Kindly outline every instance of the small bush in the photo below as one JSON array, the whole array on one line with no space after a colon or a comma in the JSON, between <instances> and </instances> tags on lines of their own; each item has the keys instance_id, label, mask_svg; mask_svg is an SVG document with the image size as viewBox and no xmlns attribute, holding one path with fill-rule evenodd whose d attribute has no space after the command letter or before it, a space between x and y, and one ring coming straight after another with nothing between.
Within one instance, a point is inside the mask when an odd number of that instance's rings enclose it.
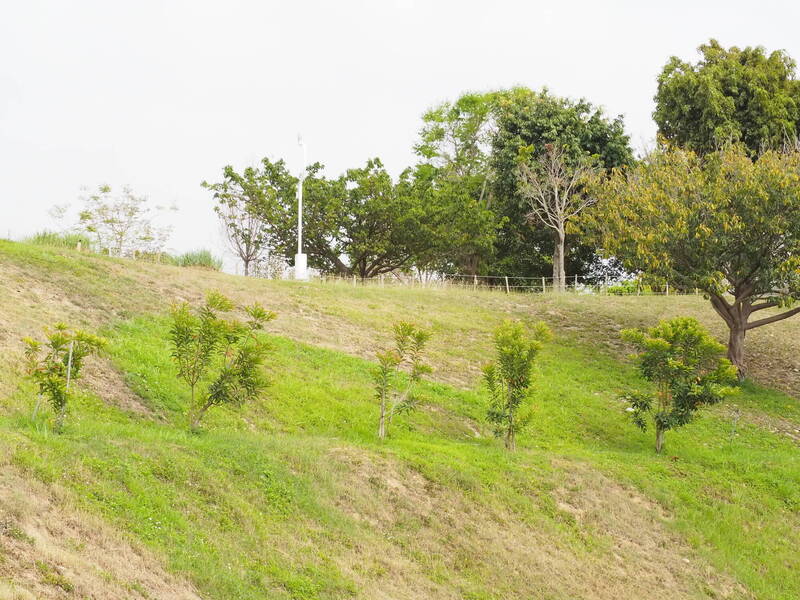
<instances>
[{"instance_id":1,"label":"small bush","mask_svg":"<svg viewBox=\"0 0 800 600\"><path fill-rule=\"evenodd\" d=\"M631 404L629 408L634 424L643 430L647 429L648 415L655 425L656 439L656 452L661 452L666 431L680 427L690 422L695 412L705 405L715 404L736 391L737 371L728 359L724 358L725 347L717 341L693 318L677 317L646 330L636 329L623 330L620 336L638 350L636 357L642 377L656 385L656 393L636 392L623 397Z\"/></svg>"},{"instance_id":2,"label":"small bush","mask_svg":"<svg viewBox=\"0 0 800 600\"><path fill-rule=\"evenodd\" d=\"M199 267L219 271L222 269L223 262L222 259L215 256L209 250L203 249L187 252L182 254L170 257L170 262L178 266L185 267Z\"/></svg>"},{"instance_id":3,"label":"small bush","mask_svg":"<svg viewBox=\"0 0 800 600\"><path fill-rule=\"evenodd\" d=\"M80 243L82 250L91 250L91 244L87 237L77 233L60 233L43 230L25 239L25 242L37 245L76 249Z\"/></svg>"}]
</instances>

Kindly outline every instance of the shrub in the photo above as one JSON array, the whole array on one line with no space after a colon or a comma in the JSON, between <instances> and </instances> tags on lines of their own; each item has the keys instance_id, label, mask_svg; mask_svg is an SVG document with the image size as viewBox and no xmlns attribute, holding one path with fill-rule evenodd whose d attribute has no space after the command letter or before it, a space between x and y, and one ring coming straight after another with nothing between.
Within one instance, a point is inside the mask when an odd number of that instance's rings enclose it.
<instances>
[{"instance_id":1,"label":"shrub","mask_svg":"<svg viewBox=\"0 0 800 600\"><path fill-rule=\"evenodd\" d=\"M532 382L532 369L535 359L542 347L543 342L552 338L552 333L544 322L536 322L530 334L520 322L505 321L495 332L494 337L497 359L495 363L491 363L484 367L484 379L490 394L490 404L487 414L488 420L494 424L496 437L504 437L506 449L514 450L516 433L526 424L530 416L519 418L518 412L522 404L528 399Z\"/></svg>"},{"instance_id":2,"label":"shrub","mask_svg":"<svg viewBox=\"0 0 800 600\"><path fill-rule=\"evenodd\" d=\"M105 346L106 340L79 330L70 330L64 323L58 323L50 330L46 330L47 344L25 337L26 374L37 384L40 397L45 397L51 405L56 415L54 429L59 433L62 429L67 407L70 396L70 385L79 378L85 358Z\"/></svg>"},{"instance_id":3,"label":"shrub","mask_svg":"<svg viewBox=\"0 0 800 600\"><path fill-rule=\"evenodd\" d=\"M245 321L224 318L219 315L232 312L236 307L229 299L217 292L209 292L203 306L193 311L187 303L175 305L172 310L172 326L170 332L173 358L178 368L178 377L188 384L191 391L191 429L196 431L204 414L214 405L238 403L255 400L263 391L267 383L262 373L262 366L268 349L257 333L264 329L265 324L276 317L275 313L267 311L258 303L242 308L247 317ZM197 394L200 384L206 384L201 394Z\"/></svg>"},{"instance_id":4,"label":"shrub","mask_svg":"<svg viewBox=\"0 0 800 600\"><path fill-rule=\"evenodd\" d=\"M431 372L431 368L424 363L422 356L425 347L431 336L431 332L418 328L414 323L400 322L393 326L395 348L377 354L378 366L373 373L376 397L380 404L380 411L378 437L383 440L386 436L387 422L391 424L394 414L411 411L416 405L416 399L413 393L416 385L424 375ZM407 380L401 384L400 377L401 368L405 366L408 376Z\"/></svg>"},{"instance_id":5,"label":"shrub","mask_svg":"<svg viewBox=\"0 0 800 600\"><path fill-rule=\"evenodd\" d=\"M646 330L630 329L622 331L621 336L639 351L635 356L642 376L656 385L656 393L637 392L624 397L631 405L629 409L635 424L644 431L647 427L648 416L653 419L656 435L656 452L661 452L666 431L680 427L690 422L695 412L705 405L715 404L736 391L737 371L728 359L722 357L726 348L710 336L708 332L693 318L679 317L660 322L657 326Z\"/></svg>"}]
</instances>

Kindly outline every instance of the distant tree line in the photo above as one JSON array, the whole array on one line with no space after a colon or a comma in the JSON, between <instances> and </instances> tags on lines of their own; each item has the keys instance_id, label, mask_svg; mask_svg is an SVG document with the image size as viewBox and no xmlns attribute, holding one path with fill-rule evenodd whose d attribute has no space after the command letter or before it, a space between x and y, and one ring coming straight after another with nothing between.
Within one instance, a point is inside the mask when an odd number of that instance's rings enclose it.
<instances>
[{"instance_id":1,"label":"distant tree line","mask_svg":"<svg viewBox=\"0 0 800 600\"><path fill-rule=\"evenodd\" d=\"M556 291L565 287L566 276L636 275L668 282L682 290L702 290L730 330L728 357L743 375L745 332L799 313L791 304L800 297L800 83L795 76L795 63L784 51L766 52L764 48L724 48L713 40L699 48L701 60L693 64L671 57L658 78L654 116L660 135L653 150L635 158L621 117L611 118L589 101L558 97L547 90L520 88L466 94L426 111L414 150L419 160L394 180L377 157L332 179L318 162L308 167L303 181L305 249L311 266L324 272L367 278L399 270L537 277L552 275ZM249 273L251 264L266 255L292 259L296 246L298 177L289 172L283 160L265 160L240 172L227 166L220 181L202 183L216 198L216 208L231 243ZM753 312L773 308L765 318L752 319Z\"/></svg>"}]
</instances>

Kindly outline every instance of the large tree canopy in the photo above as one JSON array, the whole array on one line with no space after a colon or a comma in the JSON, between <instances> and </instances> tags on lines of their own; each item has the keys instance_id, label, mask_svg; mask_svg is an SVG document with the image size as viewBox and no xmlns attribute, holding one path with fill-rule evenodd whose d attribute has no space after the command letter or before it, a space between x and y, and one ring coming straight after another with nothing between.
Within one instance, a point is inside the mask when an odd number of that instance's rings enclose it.
<instances>
[{"instance_id":1,"label":"large tree canopy","mask_svg":"<svg viewBox=\"0 0 800 600\"><path fill-rule=\"evenodd\" d=\"M546 275L552 271L555 242L553 233L544 226L532 227L526 216L530 209L518 186L518 167L521 160L535 160L543 155L548 144L557 147L563 152L566 165L576 164L588 157L593 157L601 167L607 169L632 163L633 156L621 117L609 120L600 109L583 100L574 101L552 95L546 89L539 92L517 90L514 94L499 96L497 103L497 129L492 139L492 154L490 163L494 173L493 189L496 199L496 211L508 219L497 241L497 259L493 266L493 271L523 276ZM567 235L566 268L572 274L585 274L595 259L594 247L576 243L575 237Z\"/></svg>"},{"instance_id":2,"label":"large tree canopy","mask_svg":"<svg viewBox=\"0 0 800 600\"><path fill-rule=\"evenodd\" d=\"M653 116L664 138L699 153L711 152L730 141L743 142L753 155L768 148L777 149L788 140L793 141L800 131L800 82L795 77L795 63L785 52L778 50L768 55L763 47L724 48L714 39L698 48L703 58L694 65L672 56L658 77L658 89L655 96L656 108Z\"/></svg>"},{"instance_id":3,"label":"large tree canopy","mask_svg":"<svg viewBox=\"0 0 800 600\"><path fill-rule=\"evenodd\" d=\"M482 271L493 253L495 239L504 219L493 210L492 173L490 163L491 142L494 134L498 99L515 91L464 94L454 102L443 102L423 114L423 126L415 150L424 162L416 170L414 178L428 186L425 192L449 215L450 228L439 230L441 236L437 256L431 263L439 268L458 271L473 275Z\"/></svg>"},{"instance_id":4,"label":"large tree canopy","mask_svg":"<svg viewBox=\"0 0 800 600\"><path fill-rule=\"evenodd\" d=\"M744 373L744 340L747 331L798 314L800 307L789 306L800 294L800 153L769 151L752 160L746 148L736 144L702 157L690 151L674 148L659 148L639 164L627 170L617 170L597 191L601 201L592 223L606 252L621 259L628 269L658 276L679 287L703 290L730 330L728 357ZM766 309L778 309L765 317L753 319L756 313Z\"/></svg>"}]
</instances>

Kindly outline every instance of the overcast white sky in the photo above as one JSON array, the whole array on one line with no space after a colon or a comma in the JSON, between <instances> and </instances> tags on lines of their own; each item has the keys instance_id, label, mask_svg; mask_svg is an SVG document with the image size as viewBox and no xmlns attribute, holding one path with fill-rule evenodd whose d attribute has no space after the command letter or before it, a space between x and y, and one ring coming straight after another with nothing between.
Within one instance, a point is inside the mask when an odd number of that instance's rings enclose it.
<instances>
[{"instance_id":1,"label":"overcast white sky","mask_svg":"<svg viewBox=\"0 0 800 600\"><path fill-rule=\"evenodd\" d=\"M202 179L215 180L226 163L242 168L263 156L284 157L295 171L302 160L295 136L302 130L311 160L324 162L331 175L378 155L395 175L414 160L412 148L425 108L466 91L523 85L590 100L612 115L622 114L634 145L641 146L656 135L651 117L656 76L671 54L695 61L697 46L713 36L725 45L763 45L769 50L784 49L800 60L800 2L792 1L523 1L418 0L252 1L1 1L0 21L0 236L20 237L53 224L47 213L52 204L76 203L82 186L129 184L158 203L177 205L170 248L184 250L202 246L222 249L210 195L199 186Z\"/></svg>"}]
</instances>

